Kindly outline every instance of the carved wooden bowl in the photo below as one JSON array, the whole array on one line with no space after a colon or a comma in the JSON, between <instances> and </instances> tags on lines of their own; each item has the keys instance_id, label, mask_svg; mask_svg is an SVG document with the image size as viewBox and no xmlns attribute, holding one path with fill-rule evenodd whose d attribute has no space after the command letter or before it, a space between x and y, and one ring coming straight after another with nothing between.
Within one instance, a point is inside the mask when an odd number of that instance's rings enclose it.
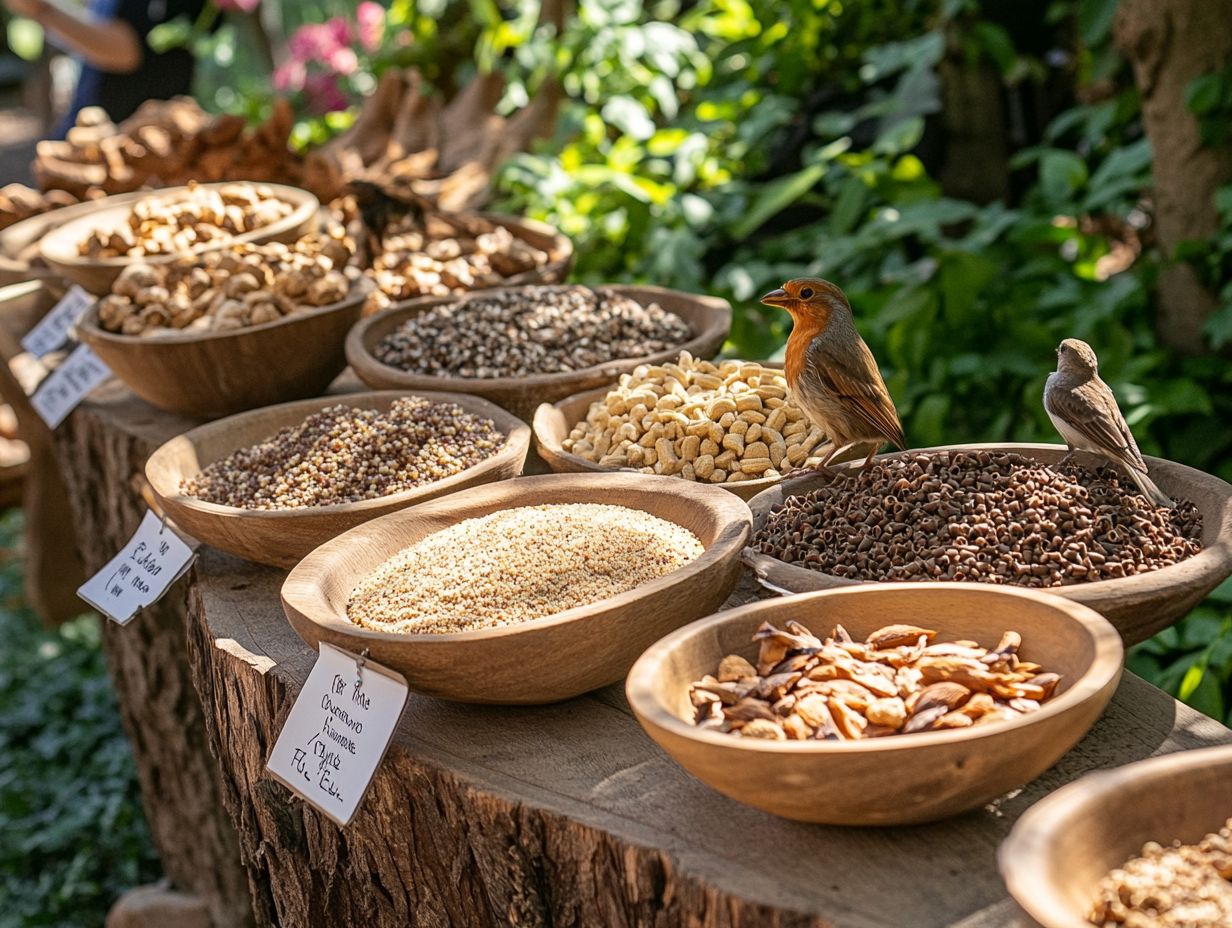
<instances>
[{"instance_id":1,"label":"carved wooden bowl","mask_svg":"<svg viewBox=\"0 0 1232 928\"><path fill-rule=\"evenodd\" d=\"M787 819L838 825L897 825L930 821L975 808L1043 773L1089 730L1113 694L1120 677L1124 649L1114 627L1091 609L1046 593L973 584L901 583L869 585L769 600L711 616L672 633L649 649L632 668L625 688L630 705L647 733L687 771L728 797ZM840 623L858 640L884 625L907 622L938 630L937 641L972 639L991 649L1010 628L1023 634L1022 656L1062 675L1056 694L1035 712L1010 720L954 730L895 735L856 741L767 741L700 729L694 725L689 685L715 670L724 656L733 653L755 660L757 649L750 636L766 620L781 628L791 618L823 637Z\"/></svg>"},{"instance_id":2,"label":"carved wooden bowl","mask_svg":"<svg viewBox=\"0 0 1232 928\"><path fill-rule=\"evenodd\" d=\"M998 864L1011 894L1018 903L1042 928L1091 928L1086 918L1094 902L1098 883L1110 870L1139 855L1144 844L1151 840L1166 847L1175 839L1189 845L1220 829L1232 814L1232 745L1182 752L1137 762L1114 770L1089 774L1038 802L1021 817L998 852Z\"/></svg>"},{"instance_id":3,"label":"carved wooden bowl","mask_svg":"<svg viewBox=\"0 0 1232 928\"><path fill-rule=\"evenodd\" d=\"M1182 618L1232 573L1232 486L1216 477L1167 460L1146 457L1152 478L1169 496L1190 499L1203 514L1203 549L1199 554L1162 569L1127 577L1051 588L1052 593L1086 605L1101 613L1119 630L1127 645L1143 641ZM803 592L875 584L870 581L851 580L797 566L761 553L749 547L743 557L765 584L785 592ZM755 533L766 523L771 511L789 496L804 494L827 483L831 479L822 475L809 475L780 483L750 500ZM982 450L1013 452L1046 464L1057 462L1066 452L1065 446L1042 444L972 444L900 452L878 456L884 460L921 451Z\"/></svg>"},{"instance_id":4,"label":"carved wooden bowl","mask_svg":"<svg viewBox=\"0 0 1232 928\"><path fill-rule=\"evenodd\" d=\"M194 428L162 445L147 461L146 476L159 506L178 526L197 539L236 556L267 565L288 568L326 540L378 516L485 483L520 475L530 442L529 429L519 419L480 398L455 394L390 391L331 395L254 410ZM198 474L206 466L269 437L282 428L298 424L314 412L338 404L384 411L398 398L419 394L435 402L453 402L475 415L491 419L508 438L503 448L482 462L451 477L399 493L352 503L279 510L249 510L207 502L181 492L181 482Z\"/></svg>"},{"instance_id":5,"label":"carved wooden bowl","mask_svg":"<svg viewBox=\"0 0 1232 928\"><path fill-rule=\"evenodd\" d=\"M671 478L621 474L528 477L475 488L377 519L323 544L296 566L282 588L283 607L295 631L314 648L323 640L359 654L367 647L372 659L405 675L413 691L461 702L495 704L544 704L569 698L620 680L641 652L662 635L716 608L729 594L740 574L739 552L748 537L748 506L732 495L712 487L688 484ZM359 627L346 617L346 603L356 584L399 551L430 534L465 520L512 508L553 503L612 503L642 510L690 529L706 548L701 557L664 576L619 595L522 624L451 634L398 634Z\"/></svg>"},{"instance_id":6,"label":"carved wooden bowl","mask_svg":"<svg viewBox=\"0 0 1232 928\"><path fill-rule=\"evenodd\" d=\"M574 394L597 389L642 363L655 364L675 359L683 349L698 357L709 358L719 351L730 329L731 309L726 300L647 286L612 286L613 290L645 305L654 302L687 321L695 335L682 345L641 358L616 359L580 370L518 377L476 378L419 375L384 364L373 354L380 341L409 319L443 303L455 302L459 297L430 297L398 304L358 322L347 338L347 359L361 380L376 389L450 390L484 396L529 422L540 403L552 403Z\"/></svg>"}]
</instances>

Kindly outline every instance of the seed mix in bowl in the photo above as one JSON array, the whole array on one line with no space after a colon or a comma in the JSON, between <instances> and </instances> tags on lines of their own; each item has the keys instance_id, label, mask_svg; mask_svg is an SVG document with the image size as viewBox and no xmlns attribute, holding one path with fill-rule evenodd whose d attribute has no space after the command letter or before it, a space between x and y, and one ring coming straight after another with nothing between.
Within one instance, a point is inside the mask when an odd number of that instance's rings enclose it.
<instances>
[{"instance_id":1,"label":"seed mix in bowl","mask_svg":"<svg viewBox=\"0 0 1232 928\"><path fill-rule=\"evenodd\" d=\"M700 557L705 547L689 529L639 510L607 504L547 504L505 510L465 521L433 533L393 556L355 587L347 605L347 615L356 624L376 630L406 634L440 634L516 625L615 596L658 578Z\"/></svg>"},{"instance_id":2,"label":"seed mix in bowl","mask_svg":"<svg viewBox=\"0 0 1232 928\"><path fill-rule=\"evenodd\" d=\"M1041 588L1131 576L1174 564L1201 551L1201 515L1191 502L1180 500L1174 509L1154 507L1127 478L1107 466L1093 472L1074 465L1045 466L1015 453L984 451L911 454L875 463L848 478L838 479L807 494L791 497L773 511L752 542L756 550L789 563L852 580L966 580Z\"/></svg>"},{"instance_id":3,"label":"seed mix in bowl","mask_svg":"<svg viewBox=\"0 0 1232 928\"><path fill-rule=\"evenodd\" d=\"M884 626L858 642L840 625L823 641L798 622L790 621L784 630L764 622L752 636L760 644L756 665L736 653L723 658L716 673L693 683L689 693L698 727L750 738L770 740L856 740L900 734L964 728L1018 717L1036 710L1053 695L1061 677L1019 657L1022 635L1006 630L995 648L987 649L972 641L937 642L935 630L904 624Z\"/></svg>"},{"instance_id":4,"label":"seed mix in bowl","mask_svg":"<svg viewBox=\"0 0 1232 928\"><path fill-rule=\"evenodd\" d=\"M653 303L646 306L609 288L591 288L579 286L527 286L443 304L411 318L379 342L374 353L385 365L425 375L471 378L491 378L567 372L618 359L640 357L678 347L695 334L685 320Z\"/></svg>"},{"instance_id":5,"label":"seed mix in bowl","mask_svg":"<svg viewBox=\"0 0 1232 928\"><path fill-rule=\"evenodd\" d=\"M1096 900L1088 919L1091 923L1102 928L1225 928L1232 923L1232 818L1219 831L1208 835L1195 845L1183 845L1178 841L1167 847L1151 841L1143 847L1140 855L1108 873L1099 883Z\"/></svg>"},{"instance_id":6,"label":"seed mix in bowl","mask_svg":"<svg viewBox=\"0 0 1232 928\"><path fill-rule=\"evenodd\" d=\"M182 492L211 503L251 510L295 509L355 502L383 497L439 481L476 465L502 449L506 439L491 420L473 415L454 403L434 403L420 396L396 399L386 413L339 404L309 415L301 424L284 428L261 443L235 452L181 483Z\"/></svg>"}]
</instances>

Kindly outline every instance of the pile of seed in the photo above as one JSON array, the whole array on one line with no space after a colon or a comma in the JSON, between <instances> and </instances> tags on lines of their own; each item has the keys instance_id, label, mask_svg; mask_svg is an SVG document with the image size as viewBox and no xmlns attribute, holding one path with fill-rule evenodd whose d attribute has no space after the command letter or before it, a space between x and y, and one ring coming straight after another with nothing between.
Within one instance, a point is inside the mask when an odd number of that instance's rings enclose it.
<instances>
[{"instance_id":1,"label":"pile of seed","mask_svg":"<svg viewBox=\"0 0 1232 928\"><path fill-rule=\"evenodd\" d=\"M1107 874L1099 884L1097 900L1088 919L1092 924L1106 928L1125 925L1131 928L1226 928L1232 921L1232 818L1216 833L1209 834L1196 845L1181 845L1178 841L1168 848L1151 841L1143 847L1141 855Z\"/></svg>"},{"instance_id":2,"label":"pile of seed","mask_svg":"<svg viewBox=\"0 0 1232 928\"><path fill-rule=\"evenodd\" d=\"M791 497L773 511L753 543L762 553L799 566L854 580L962 580L1044 587L1124 577L1172 565L1201 551L1201 515L1191 502L1180 500L1174 510L1153 506L1126 477L1105 466L1093 472L1076 465L1046 467L1014 453L981 451L918 453L874 464L852 477L837 480L803 496Z\"/></svg>"},{"instance_id":3,"label":"pile of seed","mask_svg":"<svg viewBox=\"0 0 1232 928\"><path fill-rule=\"evenodd\" d=\"M410 319L378 344L374 354L385 365L422 374L480 378L507 377L577 370L617 359L641 357L680 346L694 335L686 321L653 303L645 306L608 288L593 289L579 286L535 286L510 289L441 305Z\"/></svg>"},{"instance_id":4,"label":"pile of seed","mask_svg":"<svg viewBox=\"0 0 1232 928\"><path fill-rule=\"evenodd\" d=\"M261 443L236 452L181 483L182 492L208 502L250 510L291 509L356 502L402 492L450 477L489 458L505 444L505 437L490 420L474 416L455 404L435 403L418 397L396 400L385 413L338 404L308 416L301 424L284 428Z\"/></svg>"},{"instance_id":5,"label":"pile of seed","mask_svg":"<svg viewBox=\"0 0 1232 928\"><path fill-rule=\"evenodd\" d=\"M424 538L391 558L354 588L347 606L348 617L358 625L396 633L451 633L518 624L612 597L658 578L698 558L705 550L694 534L683 527L641 511L614 505L588 504L553 504L505 510L459 523Z\"/></svg>"}]
</instances>

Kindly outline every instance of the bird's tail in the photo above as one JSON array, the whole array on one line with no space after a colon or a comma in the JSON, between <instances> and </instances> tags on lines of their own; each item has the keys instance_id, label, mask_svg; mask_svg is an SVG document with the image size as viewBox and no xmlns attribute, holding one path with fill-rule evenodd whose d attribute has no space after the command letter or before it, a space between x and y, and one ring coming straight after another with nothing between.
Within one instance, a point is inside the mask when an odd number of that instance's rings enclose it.
<instances>
[{"instance_id":1,"label":"bird's tail","mask_svg":"<svg viewBox=\"0 0 1232 928\"><path fill-rule=\"evenodd\" d=\"M1157 506L1173 508L1176 503L1163 493L1144 471L1134 468L1128 468L1129 473L1141 491Z\"/></svg>"}]
</instances>

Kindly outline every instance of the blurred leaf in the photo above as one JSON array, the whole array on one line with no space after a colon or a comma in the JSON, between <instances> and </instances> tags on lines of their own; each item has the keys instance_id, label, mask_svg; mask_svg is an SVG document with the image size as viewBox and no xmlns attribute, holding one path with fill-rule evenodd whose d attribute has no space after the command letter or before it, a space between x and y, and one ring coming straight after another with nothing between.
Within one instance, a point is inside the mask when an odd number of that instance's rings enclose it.
<instances>
[{"instance_id":1,"label":"blurred leaf","mask_svg":"<svg viewBox=\"0 0 1232 928\"><path fill-rule=\"evenodd\" d=\"M1040 161L1041 186L1044 193L1050 200L1059 201L1067 199L1086 183L1088 174L1086 165L1082 158L1072 152L1056 149L1049 149L1042 153Z\"/></svg>"},{"instance_id":2,"label":"blurred leaf","mask_svg":"<svg viewBox=\"0 0 1232 928\"><path fill-rule=\"evenodd\" d=\"M1077 25L1082 42L1090 49L1102 44L1109 38L1118 0L1080 0L1077 4Z\"/></svg>"},{"instance_id":3,"label":"blurred leaf","mask_svg":"<svg viewBox=\"0 0 1232 928\"><path fill-rule=\"evenodd\" d=\"M156 24L147 35L146 40L152 50L160 54L188 45L193 33L192 21L186 16L179 16L171 20Z\"/></svg>"},{"instance_id":4,"label":"blurred leaf","mask_svg":"<svg viewBox=\"0 0 1232 928\"><path fill-rule=\"evenodd\" d=\"M17 56L26 61L35 61L42 55L44 44L44 31L34 20L22 17L14 17L7 22L7 40L9 47Z\"/></svg>"},{"instance_id":5,"label":"blurred leaf","mask_svg":"<svg viewBox=\"0 0 1232 928\"><path fill-rule=\"evenodd\" d=\"M784 177L765 185L751 205L745 216L731 228L731 233L737 239L743 239L795 201L819 182L826 172L826 166L819 164L813 164L794 174Z\"/></svg>"}]
</instances>

